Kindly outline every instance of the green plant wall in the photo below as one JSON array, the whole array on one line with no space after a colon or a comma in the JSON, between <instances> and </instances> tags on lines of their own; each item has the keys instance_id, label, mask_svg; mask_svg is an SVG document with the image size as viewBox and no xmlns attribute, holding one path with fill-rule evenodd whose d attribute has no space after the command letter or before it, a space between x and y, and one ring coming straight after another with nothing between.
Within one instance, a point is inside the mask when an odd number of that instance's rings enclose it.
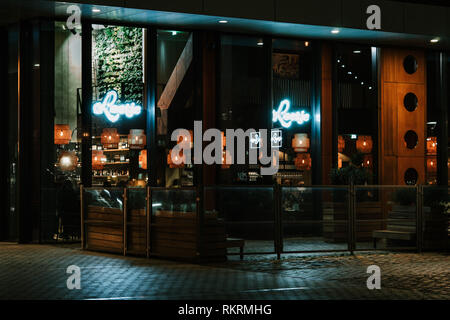
<instances>
[{"instance_id":1,"label":"green plant wall","mask_svg":"<svg viewBox=\"0 0 450 320\"><path fill-rule=\"evenodd\" d=\"M143 75L142 56L142 28L137 28L117 26L118 27L108 27L94 31L93 59L98 61L98 66L96 72L96 82L97 90L102 98L108 90L115 89L118 93L120 102L142 102L143 96L143 90L142 79Z\"/></svg>"}]
</instances>

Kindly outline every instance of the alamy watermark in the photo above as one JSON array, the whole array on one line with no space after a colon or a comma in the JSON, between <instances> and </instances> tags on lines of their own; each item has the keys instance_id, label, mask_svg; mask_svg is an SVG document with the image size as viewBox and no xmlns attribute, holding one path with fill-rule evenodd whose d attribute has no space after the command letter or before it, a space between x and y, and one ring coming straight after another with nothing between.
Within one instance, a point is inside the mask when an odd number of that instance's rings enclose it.
<instances>
[{"instance_id":1,"label":"alamy watermark","mask_svg":"<svg viewBox=\"0 0 450 320\"><path fill-rule=\"evenodd\" d=\"M282 143L282 134L280 129L260 129L257 131L254 129L249 129L245 131L242 129L226 129L225 134L226 145L223 144L222 133L219 129L213 128L207 129L203 134L202 129L202 121L194 121L194 133L192 138L190 130L180 128L173 131L171 137L171 141L178 141L177 145L173 148L170 155L174 164L178 165L183 164L225 164L230 165L234 164L236 158L236 164L247 164L247 159L249 164L262 164L260 171L261 175L272 175L278 172L279 166L279 149ZM211 142L203 148L203 142ZM224 158L224 152L228 155ZM178 139L183 136L185 139ZM193 139L193 149L191 142Z\"/></svg>"}]
</instances>

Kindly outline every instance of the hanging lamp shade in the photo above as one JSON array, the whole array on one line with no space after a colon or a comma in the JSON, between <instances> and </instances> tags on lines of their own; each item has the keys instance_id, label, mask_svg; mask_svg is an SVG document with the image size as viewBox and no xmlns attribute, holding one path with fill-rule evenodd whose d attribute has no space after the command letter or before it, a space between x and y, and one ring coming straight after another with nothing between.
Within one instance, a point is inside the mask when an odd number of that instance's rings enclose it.
<instances>
[{"instance_id":1,"label":"hanging lamp shade","mask_svg":"<svg viewBox=\"0 0 450 320\"><path fill-rule=\"evenodd\" d=\"M144 149L139 152L139 156L138 160L139 164L139 168L147 170L147 150Z\"/></svg>"},{"instance_id":2,"label":"hanging lamp shade","mask_svg":"<svg viewBox=\"0 0 450 320\"><path fill-rule=\"evenodd\" d=\"M311 169L311 158L309 153L298 153L294 161L296 169L305 171Z\"/></svg>"},{"instance_id":3,"label":"hanging lamp shade","mask_svg":"<svg viewBox=\"0 0 450 320\"><path fill-rule=\"evenodd\" d=\"M431 137L427 138L427 153L430 154L437 154L437 137Z\"/></svg>"},{"instance_id":4,"label":"hanging lamp shade","mask_svg":"<svg viewBox=\"0 0 450 320\"><path fill-rule=\"evenodd\" d=\"M359 136L357 139L356 143L356 147L359 152L364 153L371 153L373 145L372 139L371 136Z\"/></svg>"},{"instance_id":5,"label":"hanging lamp shade","mask_svg":"<svg viewBox=\"0 0 450 320\"><path fill-rule=\"evenodd\" d=\"M144 134L144 130L140 129L131 129L129 134L128 137L128 144L130 149L141 149L145 148L146 144L146 135Z\"/></svg>"},{"instance_id":6,"label":"hanging lamp shade","mask_svg":"<svg viewBox=\"0 0 450 320\"><path fill-rule=\"evenodd\" d=\"M60 145L68 144L69 143L71 139L72 133L68 124L55 124L54 129L54 143Z\"/></svg>"},{"instance_id":7,"label":"hanging lamp shade","mask_svg":"<svg viewBox=\"0 0 450 320\"><path fill-rule=\"evenodd\" d=\"M345 147L345 140L343 136L339 135L338 138L338 152L341 153L344 151Z\"/></svg>"},{"instance_id":8,"label":"hanging lamp shade","mask_svg":"<svg viewBox=\"0 0 450 320\"><path fill-rule=\"evenodd\" d=\"M102 170L104 167L105 162L106 164L106 157L103 153L103 150L92 150L92 169L97 170Z\"/></svg>"},{"instance_id":9,"label":"hanging lamp shade","mask_svg":"<svg viewBox=\"0 0 450 320\"><path fill-rule=\"evenodd\" d=\"M78 157L76 156L74 152L68 151L65 151L61 152L58 158L58 160L59 168L63 171L70 171L74 170L77 166L78 162Z\"/></svg>"},{"instance_id":10,"label":"hanging lamp shade","mask_svg":"<svg viewBox=\"0 0 450 320\"><path fill-rule=\"evenodd\" d=\"M296 134L295 134L293 139L292 140L292 148L293 148L295 152L307 152L310 146L310 139L309 139L307 134L302 133L298 133Z\"/></svg>"},{"instance_id":11,"label":"hanging lamp shade","mask_svg":"<svg viewBox=\"0 0 450 320\"><path fill-rule=\"evenodd\" d=\"M120 138L116 128L104 128L102 132L101 139L101 145L102 143L104 149L116 149L118 148L119 140Z\"/></svg>"}]
</instances>

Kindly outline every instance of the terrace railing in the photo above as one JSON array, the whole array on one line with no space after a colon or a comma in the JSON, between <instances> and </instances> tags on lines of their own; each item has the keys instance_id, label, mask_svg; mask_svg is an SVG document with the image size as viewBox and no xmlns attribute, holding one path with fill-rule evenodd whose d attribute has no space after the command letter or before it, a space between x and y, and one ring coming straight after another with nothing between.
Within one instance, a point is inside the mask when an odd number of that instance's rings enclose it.
<instances>
[{"instance_id":1,"label":"terrace railing","mask_svg":"<svg viewBox=\"0 0 450 320\"><path fill-rule=\"evenodd\" d=\"M235 186L217 185L200 188L81 188L81 214L82 248L86 249L147 256L162 256L172 258L192 258L207 257L214 260L226 255L275 254L278 258L283 254L317 252L384 250L448 250L449 246L450 189L446 186L311 186L306 187L282 186Z\"/></svg>"}]
</instances>

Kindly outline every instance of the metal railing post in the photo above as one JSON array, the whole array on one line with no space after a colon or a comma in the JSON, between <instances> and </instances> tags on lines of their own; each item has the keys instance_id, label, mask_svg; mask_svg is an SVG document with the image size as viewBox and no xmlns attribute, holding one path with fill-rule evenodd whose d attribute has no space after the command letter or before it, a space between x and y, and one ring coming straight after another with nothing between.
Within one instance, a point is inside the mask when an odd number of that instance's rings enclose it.
<instances>
[{"instance_id":1,"label":"metal railing post","mask_svg":"<svg viewBox=\"0 0 450 320\"><path fill-rule=\"evenodd\" d=\"M196 226L197 231L196 234L196 254L199 259L201 255L201 251L200 249L202 245L201 240L202 242L202 237L203 225L202 227L203 221L203 209L202 205L203 201L201 201L203 196L203 189L202 187L198 187L194 190L196 190L195 198L196 204Z\"/></svg>"},{"instance_id":2,"label":"metal railing post","mask_svg":"<svg viewBox=\"0 0 450 320\"><path fill-rule=\"evenodd\" d=\"M423 244L422 242L423 238L423 190L421 185L416 185L416 244L418 253L421 253Z\"/></svg>"},{"instance_id":3,"label":"metal railing post","mask_svg":"<svg viewBox=\"0 0 450 320\"><path fill-rule=\"evenodd\" d=\"M125 256L127 252L127 188L124 188L123 191L123 197L124 201L123 208L123 255Z\"/></svg>"},{"instance_id":4,"label":"metal railing post","mask_svg":"<svg viewBox=\"0 0 450 320\"><path fill-rule=\"evenodd\" d=\"M354 182L351 182L348 187L348 198L349 196L348 203L348 238L349 242L348 244L348 248L351 254L353 255L356 247L355 242L355 189L353 183Z\"/></svg>"},{"instance_id":5,"label":"metal railing post","mask_svg":"<svg viewBox=\"0 0 450 320\"><path fill-rule=\"evenodd\" d=\"M274 217L275 221L274 222L275 226L274 241L275 249L277 256L278 261L281 257L282 247L282 224L281 211L282 213L281 206L281 188L279 185L275 184L273 188L274 206Z\"/></svg>"},{"instance_id":6,"label":"metal railing post","mask_svg":"<svg viewBox=\"0 0 450 320\"><path fill-rule=\"evenodd\" d=\"M151 222L152 207L151 198L151 191L149 186L147 186L146 191L146 257L148 258L150 257L151 243L151 232L150 234Z\"/></svg>"},{"instance_id":7,"label":"metal railing post","mask_svg":"<svg viewBox=\"0 0 450 320\"><path fill-rule=\"evenodd\" d=\"M80 186L80 221L81 225L80 228L81 248L83 251L85 248L85 234L84 211L84 188L82 183Z\"/></svg>"}]
</instances>

